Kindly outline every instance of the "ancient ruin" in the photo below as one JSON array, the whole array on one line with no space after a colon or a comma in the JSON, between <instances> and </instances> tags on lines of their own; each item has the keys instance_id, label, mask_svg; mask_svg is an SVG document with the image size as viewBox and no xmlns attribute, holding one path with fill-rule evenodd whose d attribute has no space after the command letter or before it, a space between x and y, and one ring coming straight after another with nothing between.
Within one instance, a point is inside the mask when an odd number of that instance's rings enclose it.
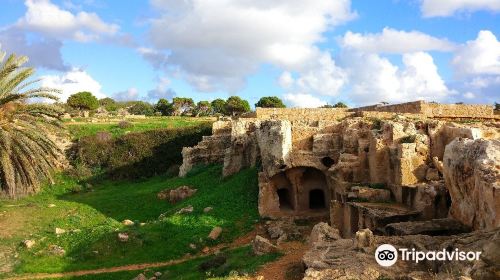
<instances>
[{"instance_id":1,"label":"ancient ruin","mask_svg":"<svg viewBox=\"0 0 500 280\"><path fill-rule=\"evenodd\" d=\"M345 238L354 237L359 230L369 229L376 235L448 235L475 230L494 230L500 228L500 117L494 115L492 105L441 104L418 101L393 105L380 105L351 109L328 108L306 109L289 109L257 108L255 116L219 120L213 124L213 135L205 137L197 146L184 148L180 176L184 176L195 164L223 163L223 176L229 176L244 168L259 165L259 212L262 217L274 218L287 217L304 218L323 217Z\"/></svg>"}]
</instances>

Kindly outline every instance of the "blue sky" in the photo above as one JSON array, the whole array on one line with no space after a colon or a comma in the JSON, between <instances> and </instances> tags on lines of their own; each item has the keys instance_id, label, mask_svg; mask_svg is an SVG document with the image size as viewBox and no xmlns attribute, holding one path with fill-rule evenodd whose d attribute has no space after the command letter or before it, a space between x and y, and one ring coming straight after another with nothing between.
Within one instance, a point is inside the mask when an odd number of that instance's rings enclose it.
<instances>
[{"instance_id":1,"label":"blue sky","mask_svg":"<svg viewBox=\"0 0 500 280\"><path fill-rule=\"evenodd\" d=\"M31 65L35 67L41 84L62 89L64 98L78 90L90 90L100 97L109 96L120 100L137 99L155 102L160 98L187 96L199 101L238 95L254 103L262 96L279 95L289 106L312 107L343 101L353 106L371 104L383 101L394 103L420 99L443 102L490 103L500 100L500 0L393 0L377 1L225 0L161 0L139 1L53 0L5 0L0 11L0 50L29 55Z\"/></svg>"}]
</instances>

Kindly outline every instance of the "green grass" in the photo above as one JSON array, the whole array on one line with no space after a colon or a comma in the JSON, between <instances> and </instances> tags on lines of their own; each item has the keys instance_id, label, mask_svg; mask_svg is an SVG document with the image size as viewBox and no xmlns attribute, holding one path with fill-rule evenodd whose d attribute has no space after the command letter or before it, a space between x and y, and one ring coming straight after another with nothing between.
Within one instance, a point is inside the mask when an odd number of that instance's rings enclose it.
<instances>
[{"instance_id":1,"label":"green grass","mask_svg":"<svg viewBox=\"0 0 500 280\"><path fill-rule=\"evenodd\" d=\"M84 119L75 119L75 124L67 120L65 123L70 133L75 140L85 136L94 135L98 132L104 131L109 132L114 136L119 136L129 132L139 132L148 130L152 130L160 128L176 128L181 127L194 126L204 122L210 122L214 120L210 118L177 117L148 117L144 119L127 119L126 121L130 122L132 126L128 128L121 128L118 126L119 120L109 122L97 123L92 123L88 122Z\"/></svg>"},{"instance_id":2,"label":"green grass","mask_svg":"<svg viewBox=\"0 0 500 280\"><path fill-rule=\"evenodd\" d=\"M0 239L0 247L16 248L18 255L15 273L61 272L114 266L138 263L164 261L180 258L187 253L196 253L200 250L191 250L188 244L193 243L199 248L221 242L230 242L238 236L250 231L259 218L257 211L257 199L258 193L256 169L247 169L228 178L221 179L221 166L211 166L198 169L186 178L168 178L164 176L155 177L141 182L116 182L106 181L93 185L93 191L74 194L69 192L77 183L69 178L60 178L59 183L37 195L14 201L0 201L0 227L11 227L12 234ZM174 188L183 185L189 185L199 190L194 196L174 205L156 199L156 193L162 190ZM50 255L47 248L51 243L61 246L67 251L64 257ZM220 239L216 241L207 240L207 235L214 226L222 226L223 232ZM24 239L32 239L36 241L35 247L28 250L17 245ZM125 219L147 223L143 226L124 227L120 222ZM186 205L193 205L195 210L190 214L179 215L174 213ZM117 240L117 232L129 232L130 242L122 243ZM66 233L57 237L53 231L57 227L69 230L79 229L79 232ZM210 212L205 214L202 209L208 206L215 208ZM48 204L55 204L56 207L49 208ZM166 217L161 219L157 218L162 214Z\"/></svg>"},{"instance_id":3,"label":"green grass","mask_svg":"<svg viewBox=\"0 0 500 280\"><path fill-rule=\"evenodd\" d=\"M200 264L214 257L212 256L202 257L175 265L134 271L127 271L75 277L58 278L58 279L77 280L113 280L132 279L142 272L148 279L153 276L155 272L161 272L162 276L158 279L179 280L192 280L205 279L211 277L222 277L236 273L241 275L254 273L260 266L279 257L278 253L259 256L253 255L250 246L247 246L220 252L227 257L226 263L219 267L207 271L203 271L198 268Z\"/></svg>"}]
</instances>

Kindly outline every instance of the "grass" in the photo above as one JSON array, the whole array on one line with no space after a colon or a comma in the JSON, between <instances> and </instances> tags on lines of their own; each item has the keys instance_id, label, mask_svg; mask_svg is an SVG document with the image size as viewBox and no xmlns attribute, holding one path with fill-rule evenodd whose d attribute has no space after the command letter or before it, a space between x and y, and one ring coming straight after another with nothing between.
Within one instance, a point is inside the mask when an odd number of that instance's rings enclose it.
<instances>
[{"instance_id":1,"label":"grass","mask_svg":"<svg viewBox=\"0 0 500 280\"><path fill-rule=\"evenodd\" d=\"M131 127L127 128L120 128L118 124L120 120L118 119L107 122L94 123L88 122L84 119L75 119L75 122L66 121L65 123L70 133L75 140L85 136L94 135L98 132L105 131L111 133L114 137L122 135L129 132L139 132L148 130L152 130L160 128L172 128L194 126L204 122L209 122L213 121L213 118L176 117L175 117L148 117L144 119L127 119L126 121L131 123Z\"/></svg>"},{"instance_id":2,"label":"grass","mask_svg":"<svg viewBox=\"0 0 500 280\"><path fill-rule=\"evenodd\" d=\"M155 272L161 272L162 276L158 279L179 280L193 280L204 279L214 277L223 277L234 274L242 275L254 273L260 266L279 257L277 253L260 256L253 255L250 245L238 248L224 251L220 253L227 258L226 263L219 267L205 271L200 270L199 265L204 262L213 258L213 256L202 257L179 264L170 266L149 269L143 270L108 273L75 277L58 278L58 279L85 280L113 280L132 279L142 272L148 279L153 276Z\"/></svg>"},{"instance_id":3,"label":"grass","mask_svg":"<svg viewBox=\"0 0 500 280\"><path fill-rule=\"evenodd\" d=\"M61 177L56 185L34 196L14 201L0 200L0 248L14 249L18 255L14 269L14 274L72 271L147 262L166 261L179 258L188 253L197 253L201 248L223 242L230 242L238 236L250 231L258 220L257 205L258 190L256 169L246 169L228 178L221 179L221 166L211 166L196 169L186 178L171 178L160 176L138 182L120 182L104 181L94 185L91 192L71 193L77 183L69 178ZM171 189L182 185L188 185L198 189L197 193L192 197L173 205L156 199L156 193L164 189ZM224 230L218 241L207 240L207 235L214 226L221 226ZM67 251L63 257L51 255L47 247L52 244L59 245ZM125 219L147 223L143 226L126 227L120 223ZM20 242L25 239L36 240L36 245L30 249L21 248ZM195 209L193 213L181 215L175 213L181 208L191 204ZM129 242L123 243L118 241L117 236L118 232L127 232L130 237ZM56 226L68 231L58 237L54 232ZM204 214L203 209L208 206L215 208L210 212ZM197 245L196 251L189 247L190 243ZM54 203L56 207L47 207Z\"/></svg>"}]
</instances>

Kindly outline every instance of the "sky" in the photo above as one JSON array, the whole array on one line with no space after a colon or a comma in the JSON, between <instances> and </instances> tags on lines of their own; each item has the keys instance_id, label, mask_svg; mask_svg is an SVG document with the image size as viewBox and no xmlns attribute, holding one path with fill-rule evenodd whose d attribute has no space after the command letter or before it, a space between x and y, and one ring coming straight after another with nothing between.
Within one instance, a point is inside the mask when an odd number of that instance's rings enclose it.
<instances>
[{"instance_id":1,"label":"sky","mask_svg":"<svg viewBox=\"0 0 500 280\"><path fill-rule=\"evenodd\" d=\"M133 1L111 0L3 0L0 12L0 51L25 55L30 58L29 65L36 68L36 78L40 79L39 85L61 89L63 101L70 95L79 91L90 91L99 98L111 97L117 100L142 100L154 103L160 98L191 97L196 101L211 100L237 95L254 104L262 96L279 96L289 107L316 107L341 101L351 106L361 106L383 102L396 103L419 100L447 103L500 103L500 0L382 0L372 1L352 0L167 0Z\"/></svg>"}]
</instances>

